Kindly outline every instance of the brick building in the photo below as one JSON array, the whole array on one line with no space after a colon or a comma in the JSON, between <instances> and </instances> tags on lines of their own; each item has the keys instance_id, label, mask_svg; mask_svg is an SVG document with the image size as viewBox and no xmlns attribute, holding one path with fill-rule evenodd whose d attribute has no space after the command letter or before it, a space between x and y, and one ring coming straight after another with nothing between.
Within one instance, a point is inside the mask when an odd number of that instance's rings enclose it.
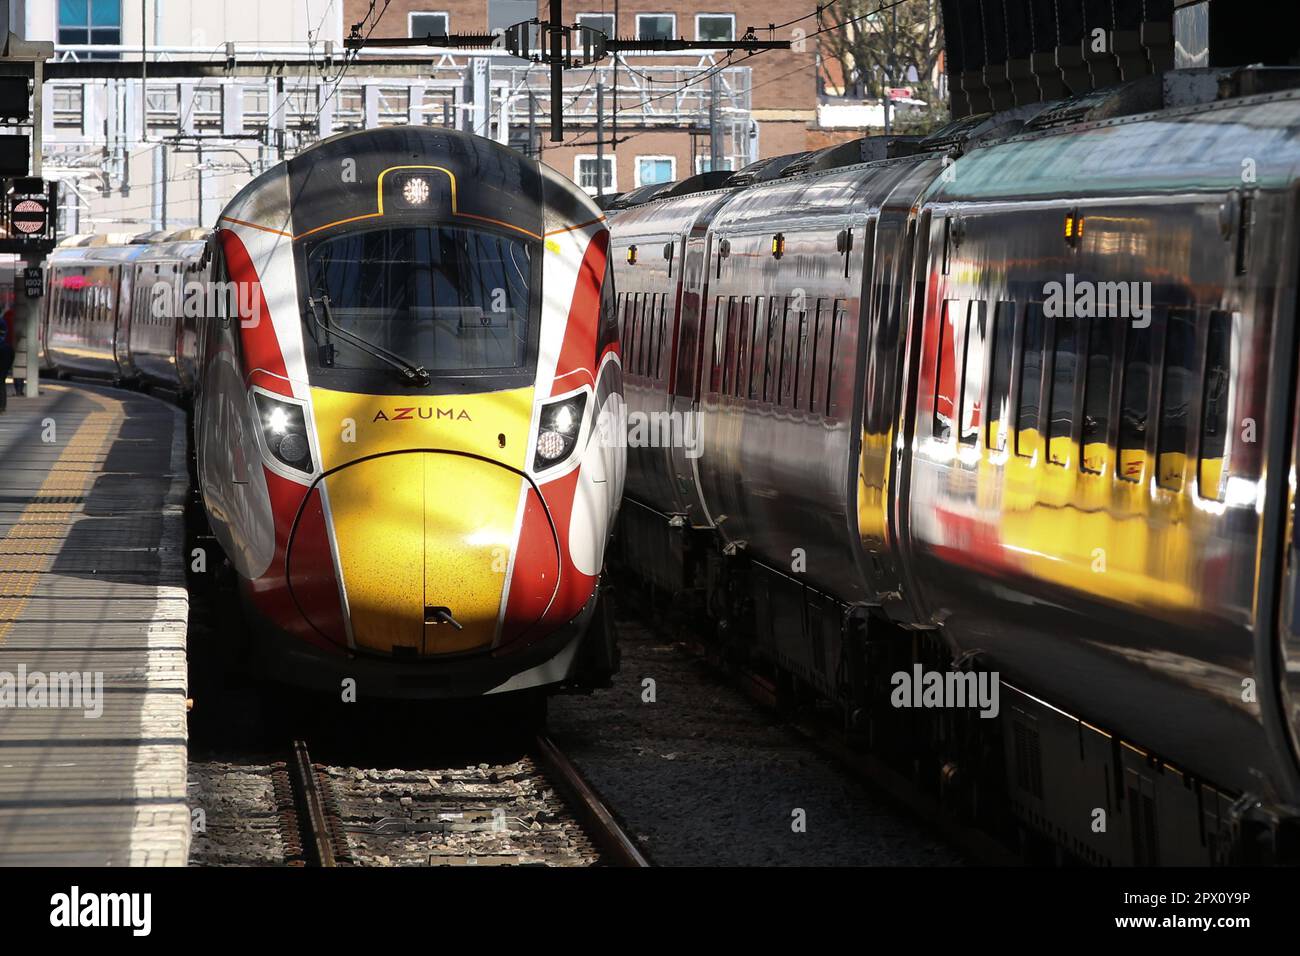
<instances>
[{"instance_id":1,"label":"brick building","mask_svg":"<svg viewBox=\"0 0 1300 956\"><path fill-rule=\"evenodd\" d=\"M725 168L736 168L755 159L821 146L863 135L861 130L818 130L818 44L805 36L817 30L814 0L753 0L743 6L730 0L566 0L564 19L623 37L717 40L717 49L670 55L628 54L566 73L565 143L552 145L540 123L533 141L541 146L543 160L594 193L596 185L595 87L602 85L605 123L604 192L619 192L650 182L680 179L711 167L710 104L721 143L715 146ZM526 0L391 0L373 32L373 36L430 35L489 32L537 16L546 19L548 3ZM795 48L727 58L729 43L753 25L760 38L767 38L766 24L787 22L808 15L778 31L775 38L794 40ZM368 0L346 0L344 25L365 20L372 6ZM518 59L494 59L494 69L524 66ZM538 65L529 75L544 90L546 69ZM523 146L529 141L512 136L510 142ZM523 123L516 106L515 123Z\"/></svg>"}]
</instances>

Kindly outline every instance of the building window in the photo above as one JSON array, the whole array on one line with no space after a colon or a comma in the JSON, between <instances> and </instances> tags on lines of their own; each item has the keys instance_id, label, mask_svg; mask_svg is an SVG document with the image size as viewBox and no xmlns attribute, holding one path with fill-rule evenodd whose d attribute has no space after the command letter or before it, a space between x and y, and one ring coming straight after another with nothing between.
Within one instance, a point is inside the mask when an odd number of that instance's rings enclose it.
<instances>
[{"instance_id":1,"label":"building window","mask_svg":"<svg viewBox=\"0 0 1300 956\"><path fill-rule=\"evenodd\" d=\"M83 107L84 101L83 88L78 86L50 86L50 99L53 111L55 128L81 129L83 121Z\"/></svg>"},{"instance_id":2,"label":"building window","mask_svg":"<svg viewBox=\"0 0 1300 956\"><path fill-rule=\"evenodd\" d=\"M675 158L670 156L638 156L636 163L636 185L640 186L652 184L672 182L676 178L675 163Z\"/></svg>"},{"instance_id":3,"label":"building window","mask_svg":"<svg viewBox=\"0 0 1300 956\"><path fill-rule=\"evenodd\" d=\"M638 14L636 18L637 28L637 40L675 39L676 35L675 15L669 14Z\"/></svg>"},{"instance_id":4,"label":"building window","mask_svg":"<svg viewBox=\"0 0 1300 956\"><path fill-rule=\"evenodd\" d=\"M175 128L180 121L179 102L179 90L177 86L156 87L151 85L148 91L146 99L148 123L149 127Z\"/></svg>"},{"instance_id":5,"label":"building window","mask_svg":"<svg viewBox=\"0 0 1300 956\"><path fill-rule=\"evenodd\" d=\"M579 25L600 31L610 38L615 37L615 17L610 14L590 14L584 13L577 15L577 21Z\"/></svg>"},{"instance_id":6,"label":"building window","mask_svg":"<svg viewBox=\"0 0 1300 956\"><path fill-rule=\"evenodd\" d=\"M192 103L189 108L195 126L201 128L220 128L222 116L222 90L218 87L199 87L194 90Z\"/></svg>"},{"instance_id":7,"label":"building window","mask_svg":"<svg viewBox=\"0 0 1300 956\"><path fill-rule=\"evenodd\" d=\"M537 17L538 11L536 0L488 0L488 30L493 33L499 29L506 29L514 25Z\"/></svg>"},{"instance_id":8,"label":"building window","mask_svg":"<svg viewBox=\"0 0 1300 956\"><path fill-rule=\"evenodd\" d=\"M708 153L695 156L695 167L697 173L705 173L711 171L711 157ZM729 157L722 157L720 164L720 169L724 171L729 171L733 168Z\"/></svg>"},{"instance_id":9,"label":"building window","mask_svg":"<svg viewBox=\"0 0 1300 956\"><path fill-rule=\"evenodd\" d=\"M611 193L615 191L615 181L614 162L612 157L601 157L599 161L595 155L582 155L575 158L574 179L581 188L590 195L596 195L598 191L598 161L603 168L603 181L602 185L604 193Z\"/></svg>"},{"instance_id":10,"label":"building window","mask_svg":"<svg viewBox=\"0 0 1300 956\"><path fill-rule=\"evenodd\" d=\"M698 40L705 41L731 41L735 39L735 18L733 14L698 14L696 18L696 35Z\"/></svg>"},{"instance_id":11,"label":"building window","mask_svg":"<svg viewBox=\"0 0 1300 956\"><path fill-rule=\"evenodd\" d=\"M416 38L447 36L449 31L449 14L445 12L423 12L409 14L409 36Z\"/></svg>"},{"instance_id":12,"label":"building window","mask_svg":"<svg viewBox=\"0 0 1300 956\"><path fill-rule=\"evenodd\" d=\"M122 41L121 30L121 0L59 0L58 13L58 44L63 45L120 45ZM118 59L118 53L88 54L89 59Z\"/></svg>"}]
</instances>

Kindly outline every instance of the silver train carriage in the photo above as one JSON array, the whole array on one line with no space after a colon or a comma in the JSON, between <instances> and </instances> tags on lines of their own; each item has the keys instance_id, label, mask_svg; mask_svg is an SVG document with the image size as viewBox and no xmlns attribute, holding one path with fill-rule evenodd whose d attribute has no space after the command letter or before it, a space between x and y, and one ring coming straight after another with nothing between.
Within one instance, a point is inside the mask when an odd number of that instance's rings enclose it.
<instances>
[{"instance_id":1,"label":"silver train carriage","mask_svg":"<svg viewBox=\"0 0 1300 956\"><path fill-rule=\"evenodd\" d=\"M56 249L47 260L39 335L43 369L53 373L106 379L129 386L156 386L187 397L195 387L198 332L204 305L196 290L207 289L210 258L205 232L193 229L163 234L150 234L125 245L93 245L84 240Z\"/></svg>"},{"instance_id":2,"label":"silver train carriage","mask_svg":"<svg viewBox=\"0 0 1300 956\"><path fill-rule=\"evenodd\" d=\"M1043 108L1036 118L975 117L938 133L895 158L822 170L806 161L765 182L653 200L621 210L611 224L629 410L694 413L696 440L636 441L632 419L621 549L662 589L706 593L710 612L790 681L838 701L873 740L918 732L897 689L933 668L994 677L1000 688L999 720L961 722L949 709L922 730L937 777L973 806L994 777L1021 822L1092 862L1220 861L1255 840L1288 846L1300 794L1300 633L1293 519L1298 440L1295 313L1298 94L1216 100L1092 122L1071 121L1099 99ZM1098 832L1097 809L1115 824Z\"/></svg>"}]
</instances>

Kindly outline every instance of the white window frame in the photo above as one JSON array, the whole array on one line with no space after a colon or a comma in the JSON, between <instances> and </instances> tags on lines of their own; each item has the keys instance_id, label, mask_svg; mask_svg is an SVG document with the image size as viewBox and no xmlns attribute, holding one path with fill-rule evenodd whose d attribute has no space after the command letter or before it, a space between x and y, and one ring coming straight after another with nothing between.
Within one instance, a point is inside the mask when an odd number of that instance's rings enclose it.
<instances>
[{"instance_id":1,"label":"white window frame","mask_svg":"<svg viewBox=\"0 0 1300 956\"><path fill-rule=\"evenodd\" d=\"M583 21L590 19L595 20L609 20L613 26L613 32L607 35L612 39L617 31L617 22L615 16L611 13L606 13L589 12L585 13L577 13L576 18L578 25L583 26L589 25Z\"/></svg>"},{"instance_id":2,"label":"white window frame","mask_svg":"<svg viewBox=\"0 0 1300 956\"><path fill-rule=\"evenodd\" d=\"M668 179L662 182L676 182L677 160L675 156L666 154L645 154L635 156L634 171L634 182L636 187L649 184L641 182L641 161L646 160L656 161L667 160L670 164L670 174Z\"/></svg>"},{"instance_id":3,"label":"white window frame","mask_svg":"<svg viewBox=\"0 0 1300 956\"><path fill-rule=\"evenodd\" d=\"M649 13L640 13L636 14L636 38L641 39L641 21L646 18L655 18L666 17L670 18L672 25L670 29L670 37L675 38L677 35L677 14L665 12L659 13L651 12Z\"/></svg>"},{"instance_id":4,"label":"white window frame","mask_svg":"<svg viewBox=\"0 0 1300 956\"><path fill-rule=\"evenodd\" d=\"M695 170L696 174L701 174L707 171L704 166L712 157L706 152L696 154L695 159ZM733 158L729 155L725 155L720 158L726 163L731 164ZM735 170L729 168L722 170L728 172L734 172Z\"/></svg>"},{"instance_id":5,"label":"white window frame","mask_svg":"<svg viewBox=\"0 0 1300 956\"><path fill-rule=\"evenodd\" d=\"M703 39L700 35L700 22L702 17L719 18L728 18L731 22L731 32L730 41L734 41L736 37L736 21L735 14L723 13L697 13L695 16L695 28L697 41Z\"/></svg>"},{"instance_id":6,"label":"white window frame","mask_svg":"<svg viewBox=\"0 0 1300 956\"><path fill-rule=\"evenodd\" d=\"M573 180L576 185L590 196L598 196L598 190L596 186L587 187L582 185L581 168L583 160L595 161L599 158L606 166L610 172L609 184L603 189L606 194L612 194L617 192L617 167L613 157L608 155L600 157L593 153L591 154L579 154L574 156Z\"/></svg>"},{"instance_id":7,"label":"white window frame","mask_svg":"<svg viewBox=\"0 0 1300 956\"><path fill-rule=\"evenodd\" d=\"M442 16L445 21L447 34L451 32L450 25L450 14L448 11L432 10L417 10L408 12L408 26L407 35L414 38L415 32L413 21L415 16Z\"/></svg>"}]
</instances>

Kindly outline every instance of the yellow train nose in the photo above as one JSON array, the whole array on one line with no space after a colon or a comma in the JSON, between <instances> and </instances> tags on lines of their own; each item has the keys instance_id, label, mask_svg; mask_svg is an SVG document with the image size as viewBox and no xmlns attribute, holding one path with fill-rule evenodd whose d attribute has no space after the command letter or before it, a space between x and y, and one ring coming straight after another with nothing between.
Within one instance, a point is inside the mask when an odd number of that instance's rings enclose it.
<instances>
[{"instance_id":1,"label":"yellow train nose","mask_svg":"<svg viewBox=\"0 0 1300 956\"><path fill-rule=\"evenodd\" d=\"M490 649L497 636L510 575L522 495L537 496L524 477L505 467L467 455L422 451L383 455L354 463L326 477L325 484L354 643L360 650L407 655L441 655ZM555 557L553 561L530 561L523 578L516 572L515 585L554 592L558 559L553 539L543 551Z\"/></svg>"}]
</instances>

